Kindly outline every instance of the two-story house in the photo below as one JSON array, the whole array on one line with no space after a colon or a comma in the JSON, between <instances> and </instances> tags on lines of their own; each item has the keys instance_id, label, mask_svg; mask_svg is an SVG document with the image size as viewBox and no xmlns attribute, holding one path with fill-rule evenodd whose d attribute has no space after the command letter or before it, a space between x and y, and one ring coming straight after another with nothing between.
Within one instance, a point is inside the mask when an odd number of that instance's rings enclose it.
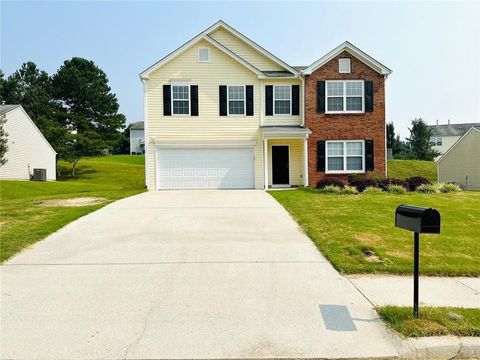
<instances>
[{"instance_id":1,"label":"two-story house","mask_svg":"<svg viewBox=\"0 0 480 360\"><path fill-rule=\"evenodd\" d=\"M345 175L350 172L376 171L385 174L385 143L385 128L383 79L391 71L348 43L308 67L292 67L223 22L219 21L144 71L140 75L144 85L146 177L147 189L253 188L314 186L323 173ZM342 65L348 57L351 73L339 71L335 64L340 55Z\"/></svg>"}]
</instances>

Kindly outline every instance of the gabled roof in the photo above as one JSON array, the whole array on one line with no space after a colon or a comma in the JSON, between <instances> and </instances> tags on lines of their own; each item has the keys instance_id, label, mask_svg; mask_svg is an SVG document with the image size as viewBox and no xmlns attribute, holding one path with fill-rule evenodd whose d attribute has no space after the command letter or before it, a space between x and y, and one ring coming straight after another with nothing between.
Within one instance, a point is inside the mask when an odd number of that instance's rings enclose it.
<instances>
[{"instance_id":1,"label":"gabled roof","mask_svg":"<svg viewBox=\"0 0 480 360\"><path fill-rule=\"evenodd\" d=\"M236 30L221 20L220 20L178 48L157 62L140 73L141 79L147 79L151 73L170 61L200 41L205 40L249 69L259 76L261 78L272 77L267 75L223 45L219 42L209 36L209 34L221 27L247 44L251 47L258 51L268 58L282 67L287 71L292 73L294 76L298 76L298 72L293 68Z\"/></svg>"},{"instance_id":2,"label":"gabled roof","mask_svg":"<svg viewBox=\"0 0 480 360\"><path fill-rule=\"evenodd\" d=\"M144 130L144 121L139 121L134 123L130 126L130 130Z\"/></svg>"},{"instance_id":3,"label":"gabled roof","mask_svg":"<svg viewBox=\"0 0 480 360\"><path fill-rule=\"evenodd\" d=\"M436 162L437 164L445 158L447 154L448 154L466 137L472 132L474 131L479 133L480 135L480 129L474 128L476 127L471 127L468 131L451 146Z\"/></svg>"},{"instance_id":4,"label":"gabled roof","mask_svg":"<svg viewBox=\"0 0 480 360\"><path fill-rule=\"evenodd\" d=\"M466 133L469 129L473 127L479 129L480 129L480 123L465 123L461 124L455 124L433 125L428 126L431 131L431 136L461 136Z\"/></svg>"},{"instance_id":5,"label":"gabled roof","mask_svg":"<svg viewBox=\"0 0 480 360\"><path fill-rule=\"evenodd\" d=\"M382 75L388 75L393 72L388 68L346 40L345 42L322 57L302 71L302 74L306 75L310 75L317 69L325 64L340 54L345 51L349 53L360 61L364 63Z\"/></svg>"}]
</instances>

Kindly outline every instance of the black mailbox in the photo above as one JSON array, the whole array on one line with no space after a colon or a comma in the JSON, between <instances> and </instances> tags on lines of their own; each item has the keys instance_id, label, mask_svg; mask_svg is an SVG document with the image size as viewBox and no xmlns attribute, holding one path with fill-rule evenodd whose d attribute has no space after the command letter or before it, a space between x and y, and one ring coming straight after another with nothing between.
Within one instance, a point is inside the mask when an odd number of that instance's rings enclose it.
<instances>
[{"instance_id":1,"label":"black mailbox","mask_svg":"<svg viewBox=\"0 0 480 360\"><path fill-rule=\"evenodd\" d=\"M408 205L401 205L397 207L395 215L395 226L418 233L440 233L440 215L437 209L420 207Z\"/></svg>"}]
</instances>

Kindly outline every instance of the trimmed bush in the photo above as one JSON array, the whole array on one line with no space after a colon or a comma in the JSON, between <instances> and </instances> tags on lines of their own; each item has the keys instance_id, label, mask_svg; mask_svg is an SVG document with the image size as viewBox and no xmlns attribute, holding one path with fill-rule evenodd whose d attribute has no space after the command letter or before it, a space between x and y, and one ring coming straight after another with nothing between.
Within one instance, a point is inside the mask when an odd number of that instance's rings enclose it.
<instances>
[{"instance_id":1,"label":"trimmed bush","mask_svg":"<svg viewBox=\"0 0 480 360\"><path fill-rule=\"evenodd\" d=\"M341 188L345 186L347 184L345 180L341 178L333 177L330 176L329 178L328 176L324 178L324 179L317 182L317 188L323 188L327 186L336 186Z\"/></svg>"},{"instance_id":2,"label":"trimmed bush","mask_svg":"<svg viewBox=\"0 0 480 360\"><path fill-rule=\"evenodd\" d=\"M331 185L327 185L322 188L323 192L331 194L342 194L342 188L338 187L340 186Z\"/></svg>"},{"instance_id":3,"label":"trimmed bush","mask_svg":"<svg viewBox=\"0 0 480 360\"><path fill-rule=\"evenodd\" d=\"M387 192L395 194L404 194L407 192L406 188L400 185L399 185L392 184L387 186Z\"/></svg>"},{"instance_id":4,"label":"trimmed bush","mask_svg":"<svg viewBox=\"0 0 480 360\"><path fill-rule=\"evenodd\" d=\"M388 191L387 190L388 185L398 185L402 186L406 188L407 187L404 180L399 179L395 178L385 178L387 179L382 179L378 184L380 188L384 191Z\"/></svg>"},{"instance_id":5,"label":"trimmed bush","mask_svg":"<svg viewBox=\"0 0 480 360\"><path fill-rule=\"evenodd\" d=\"M452 183L442 183L444 184L439 184L439 191L443 193L455 192L459 192L463 190L457 185Z\"/></svg>"},{"instance_id":6,"label":"trimmed bush","mask_svg":"<svg viewBox=\"0 0 480 360\"><path fill-rule=\"evenodd\" d=\"M427 179L423 177L419 176L414 176L416 177L411 177L405 180L405 183L409 191L415 191L417 188L418 187L422 185L431 185L432 183Z\"/></svg>"},{"instance_id":7,"label":"trimmed bush","mask_svg":"<svg viewBox=\"0 0 480 360\"><path fill-rule=\"evenodd\" d=\"M418 186L416 189L417 192L426 193L424 194L429 194L440 193L438 184L425 184Z\"/></svg>"},{"instance_id":8,"label":"trimmed bush","mask_svg":"<svg viewBox=\"0 0 480 360\"><path fill-rule=\"evenodd\" d=\"M382 188L373 187L369 186L371 187L367 187L363 192L363 193L370 194L379 194L383 193L383 192Z\"/></svg>"},{"instance_id":9,"label":"trimmed bush","mask_svg":"<svg viewBox=\"0 0 480 360\"><path fill-rule=\"evenodd\" d=\"M356 175L351 175L348 177L350 186L354 186L356 187L358 191L362 192L368 187L377 187L378 185L377 181L374 179L370 177L363 175L358 175L354 174Z\"/></svg>"},{"instance_id":10,"label":"trimmed bush","mask_svg":"<svg viewBox=\"0 0 480 360\"><path fill-rule=\"evenodd\" d=\"M352 194L350 195L358 194L358 191L356 187L354 186L348 186L348 185L343 188L343 194Z\"/></svg>"}]
</instances>

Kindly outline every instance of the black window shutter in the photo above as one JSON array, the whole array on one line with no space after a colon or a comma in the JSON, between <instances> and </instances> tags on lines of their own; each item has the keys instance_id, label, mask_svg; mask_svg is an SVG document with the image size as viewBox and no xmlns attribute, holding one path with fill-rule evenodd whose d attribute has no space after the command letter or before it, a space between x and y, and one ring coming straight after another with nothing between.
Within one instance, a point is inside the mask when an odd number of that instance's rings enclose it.
<instances>
[{"instance_id":1,"label":"black window shutter","mask_svg":"<svg viewBox=\"0 0 480 360\"><path fill-rule=\"evenodd\" d=\"M246 115L249 116L253 116L254 114L254 92L253 85L247 85L246 88Z\"/></svg>"},{"instance_id":2,"label":"black window shutter","mask_svg":"<svg viewBox=\"0 0 480 360\"><path fill-rule=\"evenodd\" d=\"M317 141L317 171L324 172L325 172L325 168L326 156L325 158L326 150L326 145L325 141Z\"/></svg>"},{"instance_id":3,"label":"black window shutter","mask_svg":"<svg viewBox=\"0 0 480 360\"><path fill-rule=\"evenodd\" d=\"M222 116L227 116L227 86L225 85L220 85L219 88L219 115Z\"/></svg>"},{"instance_id":4,"label":"black window shutter","mask_svg":"<svg viewBox=\"0 0 480 360\"><path fill-rule=\"evenodd\" d=\"M299 115L299 101L300 103L299 85L292 85L292 115Z\"/></svg>"},{"instance_id":5,"label":"black window shutter","mask_svg":"<svg viewBox=\"0 0 480 360\"><path fill-rule=\"evenodd\" d=\"M373 171L374 169L374 144L373 140L365 140L365 159L366 171Z\"/></svg>"},{"instance_id":6,"label":"black window shutter","mask_svg":"<svg viewBox=\"0 0 480 360\"><path fill-rule=\"evenodd\" d=\"M190 111L191 116L198 116L199 114L198 92L198 85L192 85L190 86L191 106L191 113Z\"/></svg>"},{"instance_id":7,"label":"black window shutter","mask_svg":"<svg viewBox=\"0 0 480 360\"><path fill-rule=\"evenodd\" d=\"M163 85L163 102L164 112L164 116L170 116L171 114L171 86L169 85Z\"/></svg>"},{"instance_id":8,"label":"black window shutter","mask_svg":"<svg viewBox=\"0 0 480 360\"><path fill-rule=\"evenodd\" d=\"M273 87L272 85L269 85L265 86L265 92L266 110L265 115L268 116L272 116L273 114Z\"/></svg>"},{"instance_id":9,"label":"black window shutter","mask_svg":"<svg viewBox=\"0 0 480 360\"><path fill-rule=\"evenodd\" d=\"M322 113L326 112L325 111L325 81L317 81L317 112Z\"/></svg>"},{"instance_id":10,"label":"black window shutter","mask_svg":"<svg viewBox=\"0 0 480 360\"><path fill-rule=\"evenodd\" d=\"M373 112L373 81L365 81L364 85L365 89L365 111L368 112Z\"/></svg>"}]
</instances>

